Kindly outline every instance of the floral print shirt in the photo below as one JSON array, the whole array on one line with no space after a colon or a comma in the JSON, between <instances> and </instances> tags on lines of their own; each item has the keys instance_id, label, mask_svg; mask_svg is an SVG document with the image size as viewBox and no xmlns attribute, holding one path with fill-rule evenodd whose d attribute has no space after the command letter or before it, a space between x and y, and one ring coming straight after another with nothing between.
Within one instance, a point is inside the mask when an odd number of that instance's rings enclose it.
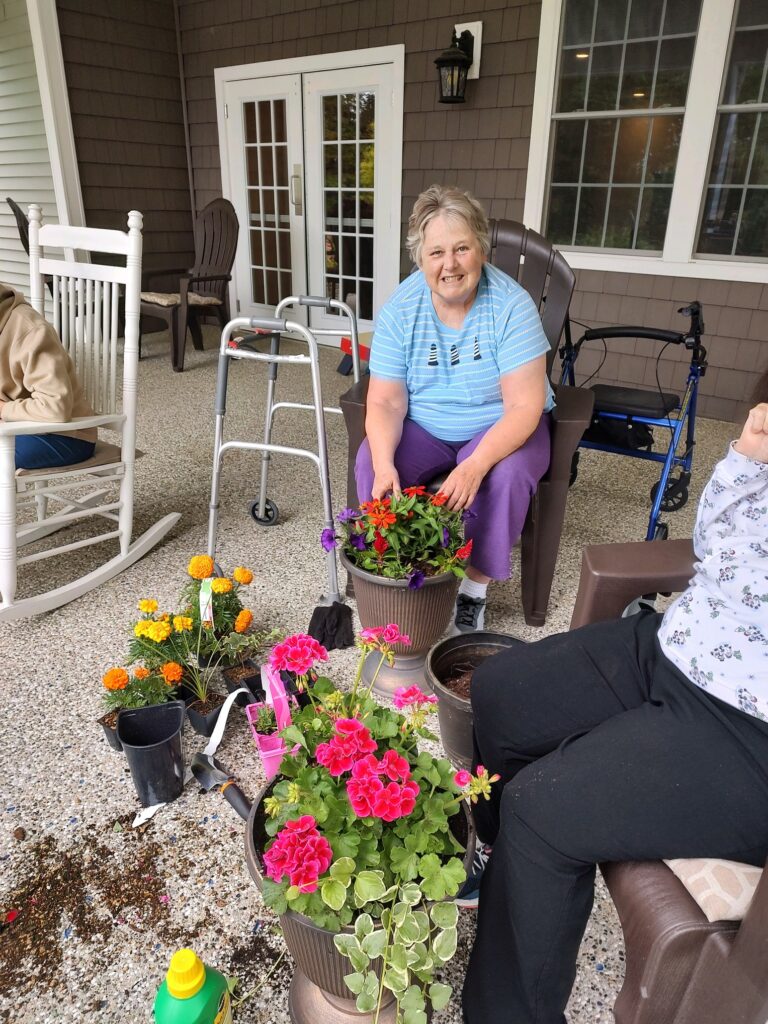
<instances>
[{"instance_id":1,"label":"floral print shirt","mask_svg":"<svg viewBox=\"0 0 768 1024\"><path fill-rule=\"evenodd\" d=\"M663 652L689 679L719 699L761 719L768 720L768 465L741 455L731 446L725 458L717 465L701 497L694 534L694 547L698 560L690 586L667 610L658 633Z\"/></svg>"}]
</instances>

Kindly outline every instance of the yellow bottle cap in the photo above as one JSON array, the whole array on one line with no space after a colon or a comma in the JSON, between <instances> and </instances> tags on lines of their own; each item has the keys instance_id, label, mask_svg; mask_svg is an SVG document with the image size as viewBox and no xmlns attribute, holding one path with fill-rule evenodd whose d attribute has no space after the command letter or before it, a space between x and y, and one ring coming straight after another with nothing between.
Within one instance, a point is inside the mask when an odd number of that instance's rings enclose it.
<instances>
[{"instance_id":1,"label":"yellow bottle cap","mask_svg":"<svg viewBox=\"0 0 768 1024\"><path fill-rule=\"evenodd\" d=\"M202 962L192 949L184 949L177 951L172 957L166 979L168 992L174 997L180 999L191 998L201 989L205 981L205 968Z\"/></svg>"}]
</instances>

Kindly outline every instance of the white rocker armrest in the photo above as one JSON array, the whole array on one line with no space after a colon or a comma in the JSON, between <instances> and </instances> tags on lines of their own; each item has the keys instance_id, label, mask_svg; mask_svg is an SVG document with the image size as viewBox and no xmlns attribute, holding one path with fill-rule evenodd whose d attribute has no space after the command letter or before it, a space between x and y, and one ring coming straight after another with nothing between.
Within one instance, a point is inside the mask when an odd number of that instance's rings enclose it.
<instances>
[{"instance_id":1,"label":"white rocker armrest","mask_svg":"<svg viewBox=\"0 0 768 1024\"><path fill-rule=\"evenodd\" d=\"M76 418L66 422L57 423L48 421L14 421L8 422L0 421L0 437L39 434L64 433L103 426L116 428L122 425L126 418L124 414L117 415L105 415Z\"/></svg>"}]
</instances>

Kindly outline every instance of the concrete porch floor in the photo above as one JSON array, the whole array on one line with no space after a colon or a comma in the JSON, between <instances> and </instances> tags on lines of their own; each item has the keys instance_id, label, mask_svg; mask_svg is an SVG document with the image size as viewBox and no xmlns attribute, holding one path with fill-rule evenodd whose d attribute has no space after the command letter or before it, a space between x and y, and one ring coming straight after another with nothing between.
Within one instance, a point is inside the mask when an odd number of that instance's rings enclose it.
<instances>
[{"instance_id":1,"label":"concrete porch floor","mask_svg":"<svg viewBox=\"0 0 768 1024\"><path fill-rule=\"evenodd\" d=\"M246 1001L235 1012L239 1024L287 1024L287 989L292 967L273 916L264 907L245 869L242 824L223 800L189 785L180 799L139 830L130 828L138 804L124 758L108 748L94 720L101 714L102 672L124 661L138 599L152 596L169 609L175 606L190 556L205 549L210 484L217 335L209 328L203 354L189 347L185 373L172 374L167 334L147 335L140 369L138 446L146 453L136 466L136 534L171 510L183 515L171 538L118 578L57 612L0 627L2 650L0 745L5 766L0 807L1 910L18 910L18 919L0 935L0 1018L21 1024L82 1021L123 1022L149 1019L154 994L174 949L191 944L207 963L237 978ZM223 566L247 565L256 573L248 601L257 624L303 632L325 583L325 566L318 540L323 514L314 467L294 457L274 457L268 494L280 506L281 522L270 530L255 526L247 510L258 481L258 459L234 453L224 466L218 556ZM658 477L656 465L585 451L569 505L547 624L541 631L524 626L517 579L491 587L487 626L531 640L568 627L576 590L582 544L643 538L651 486ZM608 1024L624 971L620 928L605 888L599 883L592 918L582 946L575 988L568 1012L571 1024ZM232 367L226 437L257 440L262 423L266 383L255 367ZM684 510L666 517L673 537L690 535L700 490L736 429L732 424L700 420L691 499ZM218 758L233 771L248 794L255 794L263 782L243 713L234 708ZM31 566L21 593L80 574L97 563L98 548ZM345 498L346 436L341 417L328 417L334 508L341 509ZM285 410L277 422L278 442L312 449L312 416ZM324 404L334 404L350 382L337 374L338 352L322 351ZM307 370L290 367L280 371L278 396L307 401L310 393ZM472 913L461 915L460 949L445 977L459 987L475 927ZM350 681L356 652L332 652L328 675ZM435 1021L459 1024L461 1017L457 994ZM185 757L206 744L186 726Z\"/></svg>"}]
</instances>

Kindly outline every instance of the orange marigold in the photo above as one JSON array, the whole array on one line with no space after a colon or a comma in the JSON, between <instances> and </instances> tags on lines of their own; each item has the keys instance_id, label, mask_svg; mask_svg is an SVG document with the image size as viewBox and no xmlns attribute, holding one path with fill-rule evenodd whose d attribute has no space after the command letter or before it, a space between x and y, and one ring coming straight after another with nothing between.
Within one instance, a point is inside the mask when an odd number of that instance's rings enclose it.
<instances>
[{"instance_id":1,"label":"orange marigold","mask_svg":"<svg viewBox=\"0 0 768 1024\"><path fill-rule=\"evenodd\" d=\"M146 679L150 675L150 671L146 667L140 666L134 669L134 677L139 680Z\"/></svg>"},{"instance_id":2,"label":"orange marigold","mask_svg":"<svg viewBox=\"0 0 768 1024\"><path fill-rule=\"evenodd\" d=\"M138 602L138 609L145 614L153 614L158 608L158 602L153 599L143 599Z\"/></svg>"},{"instance_id":3,"label":"orange marigold","mask_svg":"<svg viewBox=\"0 0 768 1024\"><path fill-rule=\"evenodd\" d=\"M232 581L228 578L224 577L217 577L213 579L211 586L212 592L216 594L222 594L229 593L233 587Z\"/></svg>"},{"instance_id":4,"label":"orange marigold","mask_svg":"<svg viewBox=\"0 0 768 1024\"><path fill-rule=\"evenodd\" d=\"M239 565L233 572L233 579L239 584L247 585L251 583L254 577L252 572L248 569Z\"/></svg>"},{"instance_id":5,"label":"orange marigold","mask_svg":"<svg viewBox=\"0 0 768 1024\"><path fill-rule=\"evenodd\" d=\"M118 666L107 671L103 677L102 681L105 688L109 690L120 690L125 689L129 681L129 677L126 670Z\"/></svg>"},{"instance_id":6,"label":"orange marigold","mask_svg":"<svg viewBox=\"0 0 768 1024\"><path fill-rule=\"evenodd\" d=\"M234 625L235 632L242 634L249 628L253 620L253 615L249 609L243 609L237 616Z\"/></svg>"},{"instance_id":7,"label":"orange marigold","mask_svg":"<svg viewBox=\"0 0 768 1024\"><path fill-rule=\"evenodd\" d=\"M167 685L172 685L180 681L183 674L183 670L181 665L173 661L165 662L161 667L161 672Z\"/></svg>"},{"instance_id":8,"label":"orange marigold","mask_svg":"<svg viewBox=\"0 0 768 1024\"><path fill-rule=\"evenodd\" d=\"M191 558L188 567L188 573L193 579L202 580L211 577L214 572L214 563L212 558L208 555L197 555Z\"/></svg>"}]
</instances>

